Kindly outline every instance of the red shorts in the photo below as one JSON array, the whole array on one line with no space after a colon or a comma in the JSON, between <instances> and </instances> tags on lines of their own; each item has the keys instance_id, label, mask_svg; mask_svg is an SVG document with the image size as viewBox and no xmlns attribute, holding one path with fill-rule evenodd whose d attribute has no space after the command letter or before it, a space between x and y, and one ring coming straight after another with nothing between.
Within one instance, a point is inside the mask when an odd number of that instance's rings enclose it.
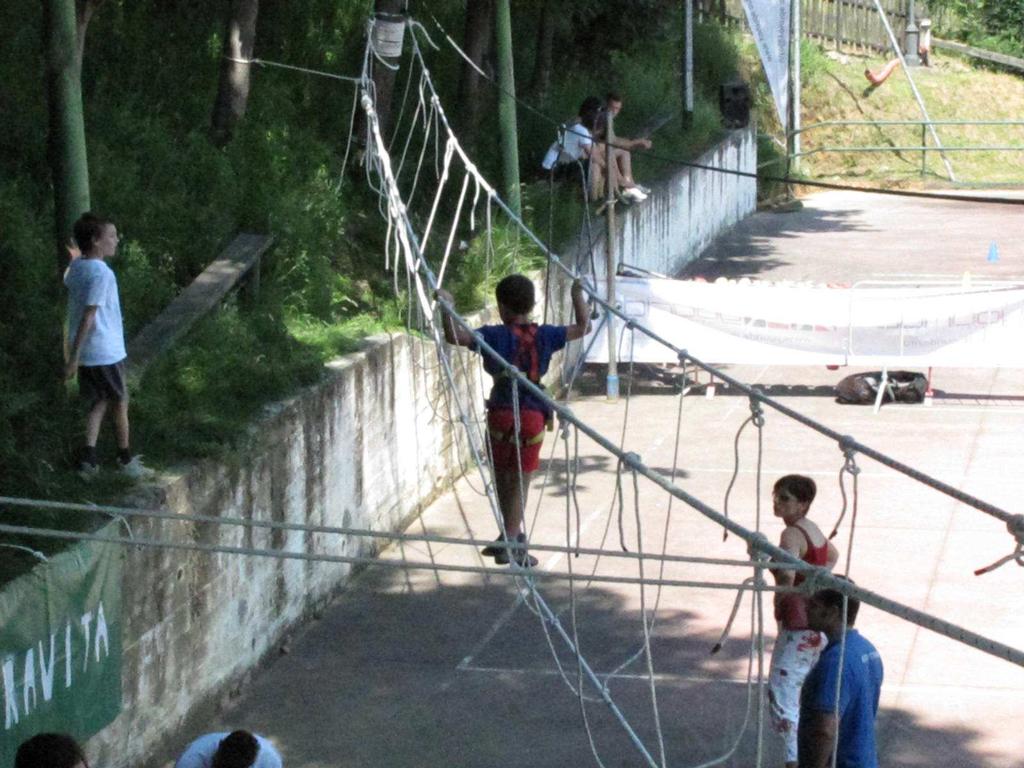
<instances>
[{"instance_id":1,"label":"red shorts","mask_svg":"<svg viewBox=\"0 0 1024 768\"><path fill-rule=\"evenodd\" d=\"M512 409L489 410L487 419L490 451L494 468L498 470L515 471L518 467L524 472L533 472L538 469L540 453L545 425L545 417L542 412L533 410L521 410L519 416L519 443L517 452L515 433L515 415Z\"/></svg>"}]
</instances>

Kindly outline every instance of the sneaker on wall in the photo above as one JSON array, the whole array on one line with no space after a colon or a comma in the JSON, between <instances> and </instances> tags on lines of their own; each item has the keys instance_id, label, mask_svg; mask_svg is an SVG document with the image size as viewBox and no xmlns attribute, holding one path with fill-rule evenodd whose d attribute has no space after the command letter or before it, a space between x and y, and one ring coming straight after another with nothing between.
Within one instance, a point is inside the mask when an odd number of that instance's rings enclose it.
<instances>
[{"instance_id":1,"label":"sneaker on wall","mask_svg":"<svg viewBox=\"0 0 1024 768\"><path fill-rule=\"evenodd\" d=\"M136 480L149 479L155 475L155 470L143 464L140 456L136 455L129 462L120 464L120 471L123 475Z\"/></svg>"},{"instance_id":2,"label":"sneaker on wall","mask_svg":"<svg viewBox=\"0 0 1024 768\"><path fill-rule=\"evenodd\" d=\"M77 473L82 480L89 481L96 477L100 471L98 464L93 463L89 461L84 460L79 463Z\"/></svg>"}]
</instances>

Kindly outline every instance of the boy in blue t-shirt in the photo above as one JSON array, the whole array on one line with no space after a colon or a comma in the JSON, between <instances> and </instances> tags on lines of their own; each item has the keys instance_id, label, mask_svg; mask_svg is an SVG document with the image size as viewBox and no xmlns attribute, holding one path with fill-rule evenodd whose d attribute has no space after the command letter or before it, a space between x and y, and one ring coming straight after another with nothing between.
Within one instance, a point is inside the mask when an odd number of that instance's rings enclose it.
<instances>
[{"instance_id":1,"label":"boy in blue t-shirt","mask_svg":"<svg viewBox=\"0 0 1024 768\"><path fill-rule=\"evenodd\" d=\"M88 406L85 442L79 462L79 473L86 479L99 471L96 447L101 425L108 410L113 411L118 451L118 463L123 474L136 479L148 477L154 473L131 453L129 445L128 396L126 382L126 351L117 279L105 260L115 255L120 240L113 222L87 212L74 223L73 234L77 248L69 247L71 262L64 276L64 282L68 290L68 327L69 345L64 374L66 380L77 374L80 393Z\"/></svg>"},{"instance_id":2,"label":"boy in blue t-shirt","mask_svg":"<svg viewBox=\"0 0 1024 768\"><path fill-rule=\"evenodd\" d=\"M843 620L843 595L833 588L817 591L809 600L807 607L809 626L828 635L829 644L803 682L798 735L800 768L832 768L832 752L838 728L838 743L835 768L878 768L875 734L875 724L884 672L880 656L874 645L852 628L859 610L859 601L851 597L847 598L847 619L845 628ZM839 689L838 720L836 716L837 683ZM845 645L841 644L845 629Z\"/></svg>"},{"instance_id":3,"label":"boy in blue t-shirt","mask_svg":"<svg viewBox=\"0 0 1024 768\"><path fill-rule=\"evenodd\" d=\"M554 413L549 405L515 381L493 357L479 347L473 334L446 315L443 324L445 338L448 343L465 346L482 354L484 369L495 379L487 403L489 447L494 473L496 493L504 528L495 544L484 549L483 554L493 557L497 564L508 564L510 549L501 542L516 542L523 546L513 548L512 555L520 566L534 566L538 562L525 551L525 535L522 530L523 513L532 473L537 470L544 429ZM589 332L590 324L583 290L579 279L573 282L571 293L576 323L568 326L538 325L529 320L536 301L533 283L523 275L513 274L501 280L495 289L501 325L485 325L476 331L504 360L513 364L538 386L554 353L563 348L567 342L581 338ZM438 296L450 304L453 300L448 292L439 289ZM518 401L518 417L513 407Z\"/></svg>"}]
</instances>

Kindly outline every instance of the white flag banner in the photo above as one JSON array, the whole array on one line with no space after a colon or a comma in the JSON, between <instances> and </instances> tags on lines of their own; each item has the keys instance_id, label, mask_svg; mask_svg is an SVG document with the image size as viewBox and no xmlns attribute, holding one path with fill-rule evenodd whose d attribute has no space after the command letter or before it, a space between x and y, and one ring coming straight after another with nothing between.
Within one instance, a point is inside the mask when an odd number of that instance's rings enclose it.
<instances>
[{"instance_id":1,"label":"white flag banner","mask_svg":"<svg viewBox=\"0 0 1024 768\"><path fill-rule=\"evenodd\" d=\"M841 287L751 281L715 283L659 278L617 277L615 299L626 315L672 344L709 363L788 365L857 365L929 367L1024 367L1024 284L1007 282L924 284L886 284L878 282ZM624 330L622 321L617 321L618 360L648 363L678 363L671 350L641 332ZM603 325L589 348L587 362L608 362L607 335Z\"/></svg>"},{"instance_id":2,"label":"white flag banner","mask_svg":"<svg viewBox=\"0 0 1024 768\"><path fill-rule=\"evenodd\" d=\"M788 84L790 44L791 5L790 0L743 0L743 5L752 34L761 57L765 74L776 104L781 124L784 128L789 129L789 89Z\"/></svg>"}]
</instances>

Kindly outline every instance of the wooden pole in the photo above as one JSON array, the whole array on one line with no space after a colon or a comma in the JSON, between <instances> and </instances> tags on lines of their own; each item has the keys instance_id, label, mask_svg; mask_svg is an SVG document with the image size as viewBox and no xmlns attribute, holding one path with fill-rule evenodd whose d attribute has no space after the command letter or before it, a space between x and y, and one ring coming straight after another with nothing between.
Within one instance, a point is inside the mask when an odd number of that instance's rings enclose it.
<instances>
[{"instance_id":1,"label":"wooden pole","mask_svg":"<svg viewBox=\"0 0 1024 768\"><path fill-rule=\"evenodd\" d=\"M694 80L693 57L693 28L694 20L693 7L695 0L683 0L684 10L683 95L683 126L689 128L692 124L694 109Z\"/></svg>"},{"instance_id":2,"label":"wooden pole","mask_svg":"<svg viewBox=\"0 0 1024 768\"><path fill-rule=\"evenodd\" d=\"M606 229L606 298L609 304L615 306L615 278L617 270L616 241L616 197L615 197L613 144L614 140L613 115L607 108L604 113L605 117L605 195ZM617 366L617 348L616 317L609 312L607 325L608 347L608 370L606 382L606 396L609 401L617 401L619 393L619 380Z\"/></svg>"}]
</instances>

